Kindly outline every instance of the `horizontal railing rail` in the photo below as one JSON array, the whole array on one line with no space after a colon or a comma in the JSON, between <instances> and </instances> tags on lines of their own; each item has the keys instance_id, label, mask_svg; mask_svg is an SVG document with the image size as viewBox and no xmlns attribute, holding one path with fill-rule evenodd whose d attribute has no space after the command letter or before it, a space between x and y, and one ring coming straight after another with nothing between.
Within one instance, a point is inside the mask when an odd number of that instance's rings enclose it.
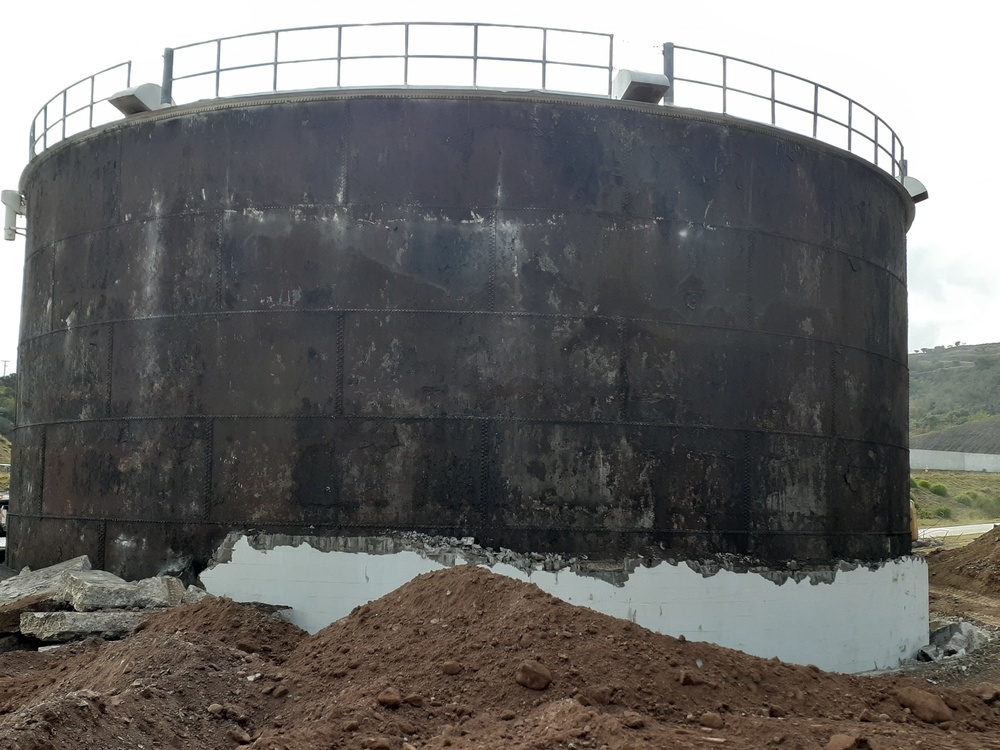
<instances>
[{"instance_id":1,"label":"horizontal railing rail","mask_svg":"<svg viewBox=\"0 0 1000 750\"><path fill-rule=\"evenodd\" d=\"M121 114L106 102L115 92L131 87L131 62L127 61L110 67L80 80L58 93L43 105L32 121L29 138L29 153L31 158L58 142L72 135L119 118Z\"/></svg>"},{"instance_id":2,"label":"horizontal railing rail","mask_svg":"<svg viewBox=\"0 0 1000 750\"><path fill-rule=\"evenodd\" d=\"M197 98L197 93L178 93L176 84L199 81L210 85L199 92L214 98L227 95L355 86L451 86L498 88L508 86L610 96L614 55L612 34L526 26L468 23L416 22L336 25L282 29L226 37L168 49L163 79L168 96L182 100ZM280 75L286 72L300 73L283 82Z\"/></svg>"},{"instance_id":3,"label":"horizontal railing rail","mask_svg":"<svg viewBox=\"0 0 1000 750\"><path fill-rule=\"evenodd\" d=\"M869 108L830 88L799 76L738 58L688 47L667 43L664 47L664 72L673 84L668 96L669 103L763 122L826 142L862 157L901 180L906 174L903 144L893 129Z\"/></svg>"},{"instance_id":4,"label":"horizontal railing rail","mask_svg":"<svg viewBox=\"0 0 1000 750\"><path fill-rule=\"evenodd\" d=\"M223 97L302 90L377 86L527 89L610 97L616 68L614 38L611 34L529 26L435 22L301 26L225 37L165 49L161 102L182 104ZM663 103L762 122L820 140L864 158L901 181L906 172L903 144L893 129L870 109L828 87L798 76L739 58L669 43L663 45L664 72L672 84ZM125 62L80 80L48 101L33 120L30 136L31 158L72 134L116 120L120 115L107 100L117 91L131 86L131 62Z\"/></svg>"}]
</instances>

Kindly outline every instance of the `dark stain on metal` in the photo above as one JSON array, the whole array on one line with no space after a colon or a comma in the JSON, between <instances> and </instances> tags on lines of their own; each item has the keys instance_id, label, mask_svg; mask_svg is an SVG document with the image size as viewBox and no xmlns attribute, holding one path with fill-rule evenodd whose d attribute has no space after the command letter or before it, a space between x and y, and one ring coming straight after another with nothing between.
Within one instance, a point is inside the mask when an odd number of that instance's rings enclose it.
<instances>
[{"instance_id":1,"label":"dark stain on metal","mask_svg":"<svg viewBox=\"0 0 1000 750\"><path fill-rule=\"evenodd\" d=\"M14 566L49 564L56 554L91 554L115 573L133 578L168 569L196 571L230 530L357 535L401 529L463 537L520 551L683 559L737 552L778 566L784 560L882 559L910 552L907 506L905 233L914 208L904 190L874 166L822 144L727 118L651 106L552 95L384 91L265 97L144 116L54 147L32 162L23 178L31 222L23 304L10 555Z\"/></svg>"}]
</instances>

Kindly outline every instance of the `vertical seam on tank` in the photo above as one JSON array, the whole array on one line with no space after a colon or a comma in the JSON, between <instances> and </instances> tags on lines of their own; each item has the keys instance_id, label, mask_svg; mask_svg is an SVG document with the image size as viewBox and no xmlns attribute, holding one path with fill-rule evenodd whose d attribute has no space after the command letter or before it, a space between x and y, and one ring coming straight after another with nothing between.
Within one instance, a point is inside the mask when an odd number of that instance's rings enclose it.
<instances>
[{"instance_id":1,"label":"vertical seam on tank","mask_svg":"<svg viewBox=\"0 0 1000 750\"><path fill-rule=\"evenodd\" d=\"M97 566L98 570L106 570L107 524L107 520L104 519L99 522L98 532L97 555Z\"/></svg>"},{"instance_id":2,"label":"vertical seam on tank","mask_svg":"<svg viewBox=\"0 0 1000 750\"><path fill-rule=\"evenodd\" d=\"M48 329L50 334L56 330L54 323L55 319L55 293L55 288L54 283L55 275L56 249L54 243L50 251L51 259L50 257L48 287L49 306L48 315Z\"/></svg>"},{"instance_id":3,"label":"vertical seam on tank","mask_svg":"<svg viewBox=\"0 0 1000 750\"><path fill-rule=\"evenodd\" d=\"M107 334L107 354L106 371L105 416L111 416L112 408L112 396L114 349L114 333L115 325L113 322L108 325Z\"/></svg>"},{"instance_id":4,"label":"vertical seam on tank","mask_svg":"<svg viewBox=\"0 0 1000 750\"><path fill-rule=\"evenodd\" d=\"M830 431L830 436L834 438L838 437L837 426L838 398L837 400L837 377L838 365L837 360L840 349L834 346L831 350L830 365L830 392L829 401L831 410Z\"/></svg>"},{"instance_id":5,"label":"vertical seam on tank","mask_svg":"<svg viewBox=\"0 0 1000 750\"><path fill-rule=\"evenodd\" d=\"M335 398L334 410L335 416L339 418L344 416L344 388L345 366L345 323L346 313L342 311L337 314L336 329L336 365Z\"/></svg>"},{"instance_id":6,"label":"vertical seam on tank","mask_svg":"<svg viewBox=\"0 0 1000 750\"><path fill-rule=\"evenodd\" d=\"M488 259L487 300L487 310L492 312L496 310L496 298L495 287L497 268L497 211L495 208L492 213L490 244Z\"/></svg>"},{"instance_id":7,"label":"vertical seam on tank","mask_svg":"<svg viewBox=\"0 0 1000 750\"><path fill-rule=\"evenodd\" d=\"M618 379L618 389L619 405L618 422L627 420L630 391L630 387L627 356L628 352L626 323L624 319L620 319L617 326L620 348L620 355Z\"/></svg>"},{"instance_id":8,"label":"vertical seam on tank","mask_svg":"<svg viewBox=\"0 0 1000 750\"><path fill-rule=\"evenodd\" d=\"M753 258L756 247L756 237L751 234L748 239L747 250L747 266L746 289L746 312L747 320L746 324L748 330L755 330L753 311Z\"/></svg>"},{"instance_id":9,"label":"vertical seam on tank","mask_svg":"<svg viewBox=\"0 0 1000 750\"><path fill-rule=\"evenodd\" d=\"M478 502L480 514L480 521L487 530L494 527L491 509L491 482L489 436L490 420L484 420L480 425L479 445L480 459L480 484Z\"/></svg>"},{"instance_id":10,"label":"vertical seam on tank","mask_svg":"<svg viewBox=\"0 0 1000 750\"><path fill-rule=\"evenodd\" d=\"M216 252L215 250L216 261L215 306L218 311L222 311L223 281L223 239L224 233L223 229L225 218L225 210L219 214L216 232Z\"/></svg>"},{"instance_id":11,"label":"vertical seam on tank","mask_svg":"<svg viewBox=\"0 0 1000 750\"><path fill-rule=\"evenodd\" d=\"M124 152L123 138L118 137L118 153L117 176L117 190L118 199L116 207L118 224L122 224L122 212L121 197L123 194L123 186L122 181L124 170L123 166Z\"/></svg>"},{"instance_id":12,"label":"vertical seam on tank","mask_svg":"<svg viewBox=\"0 0 1000 750\"><path fill-rule=\"evenodd\" d=\"M751 487L751 433L744 431L743 444L743 477L741 519L741 530L745 536L746 547L741 551L746 554L753 554L754 550L749 549L749 542L751 538L750 520L751 516L750 507L752 502Z\"/></svg>"},{"instance_id":13,"label":"vertical seam on tank","mask_svg":"<svg viewBox=\"0 0 1000 750\"><path fill-rule=\"evenodd\" d=\"M214 418L208 420L206 428L204 458L205 456L205 466L203 490L203 505L202 510L203 520L211 520L212 493L213 477L214 451Z\"/></svg>"},{"instance_id":14,"label":"vertical seam on tank","mask_svg":"<svg viewBox=\"0 0 1000 750\"><path fill-rule=\"evenodd\" d=\"M348 193L349 189L349 170L351 162L351 148L353 141L353 125L354 107L352 101L346 101L344 108L344 126L339 132L339 144L342 164L338 175L339 199L339 205L346 208L350 202Z\"/></svg>"},{"instance_id":15,"label":"vertical seam on tank","mask_svg":"<svg viewBox=\"0 0 1000 750\"><path fill-rule=\"evenodd\" d=\"M832 171L829 176L829 194L831 201L831 205L840 208L841 206L836 193L837 181ZM830 239L832 247L836 247L837 237L837 220L838 212L835 208L830 214Z\"/></svg>"},{"instance_id":16,"label":"vertical seam on tank","mask_svg":"<svg viewBox=\"0 0 1000 750\"><path fill-rule=\"evenodd\" d=\"M39 462L40 466L38 485L39 485L38 492L37 512L40 518L43 512L45 481L45 470L47 443L47 426L43 426L41 431L40 450L40 458Z\"/></svg>"}]
</instances>

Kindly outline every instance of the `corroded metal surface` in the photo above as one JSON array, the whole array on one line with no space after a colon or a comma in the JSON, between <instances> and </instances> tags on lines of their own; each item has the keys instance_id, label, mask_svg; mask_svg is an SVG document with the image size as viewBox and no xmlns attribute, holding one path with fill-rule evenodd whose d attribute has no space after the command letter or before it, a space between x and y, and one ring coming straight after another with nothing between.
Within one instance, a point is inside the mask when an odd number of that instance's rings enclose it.
<instances>
[{"instance_id":1,"label":"corroded metal surface","mask_svg":"<svg viewBox=\"0 0 1000 750\"><path fill-rule=\"evenodd\" d=\"M228 530L360 534L397 528L474 537L484 545L553 552L693 558L726 551L770 561L889 558L908 551L905 236L913 205L895 182L853 156L777 131L677 110L586 99L466 93L380 93L251 100L140 118L53 149L32 163L24 178L30 214L11 516L11 563L36 566L83 552L112 572L132 578L164 568L199 569Z\"/></svg>"}]
</instances>

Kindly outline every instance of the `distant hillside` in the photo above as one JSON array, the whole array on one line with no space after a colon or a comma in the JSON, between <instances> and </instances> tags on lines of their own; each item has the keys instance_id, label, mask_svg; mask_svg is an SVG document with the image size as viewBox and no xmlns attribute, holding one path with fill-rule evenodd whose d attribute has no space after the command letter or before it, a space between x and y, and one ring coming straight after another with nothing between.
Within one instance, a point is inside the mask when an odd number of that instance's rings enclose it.
<instances>
[{"instance_id":1,"label":"distant hillside","mask_svg":"<svg viewBox=\"0 0 1000 750\"><path fill-rule=\"evenodd\" d=\"M918 435L911 436L910 447L919 449L979 453L1000 454L1000 416L975 420L963 424Z\"/></svg>"},{"instance_id":2,"label":"distant hillside","mask_svg":"<svg viewBox=\"0 0 1000 750\"><path fill-rule=\"evenodd\" d=\"M910 425L911 437L977 421L1000 415L1000 343L929 348L909 356L910 382Z\"/></svg>"},{"instance_id":3,"label":"distant hillside","mask_svg":"<svg viewBox=\"0 0 1000 750\"><path fill-rule=\"evenodd\" d=\"M15 396L17 377L16 373L11 373L5 376L0 377L0 436L4 437L9 441L12 437L14 424ZM9 463L9 452L8 459L0 463Z\"/></svg>"},{"instance_id":4,"label":"distant hillside","mask_svg":"<svg viewBox=\"0 0 1000 750\"><path fill-rule=\"evenodd\" d=\"M6 437L0 436L0 463L7 464L11 463L11 443ZM0 473L0 491L5 491L9 490L10 480L10 473Z\"/></svg>"}]
</instances>

